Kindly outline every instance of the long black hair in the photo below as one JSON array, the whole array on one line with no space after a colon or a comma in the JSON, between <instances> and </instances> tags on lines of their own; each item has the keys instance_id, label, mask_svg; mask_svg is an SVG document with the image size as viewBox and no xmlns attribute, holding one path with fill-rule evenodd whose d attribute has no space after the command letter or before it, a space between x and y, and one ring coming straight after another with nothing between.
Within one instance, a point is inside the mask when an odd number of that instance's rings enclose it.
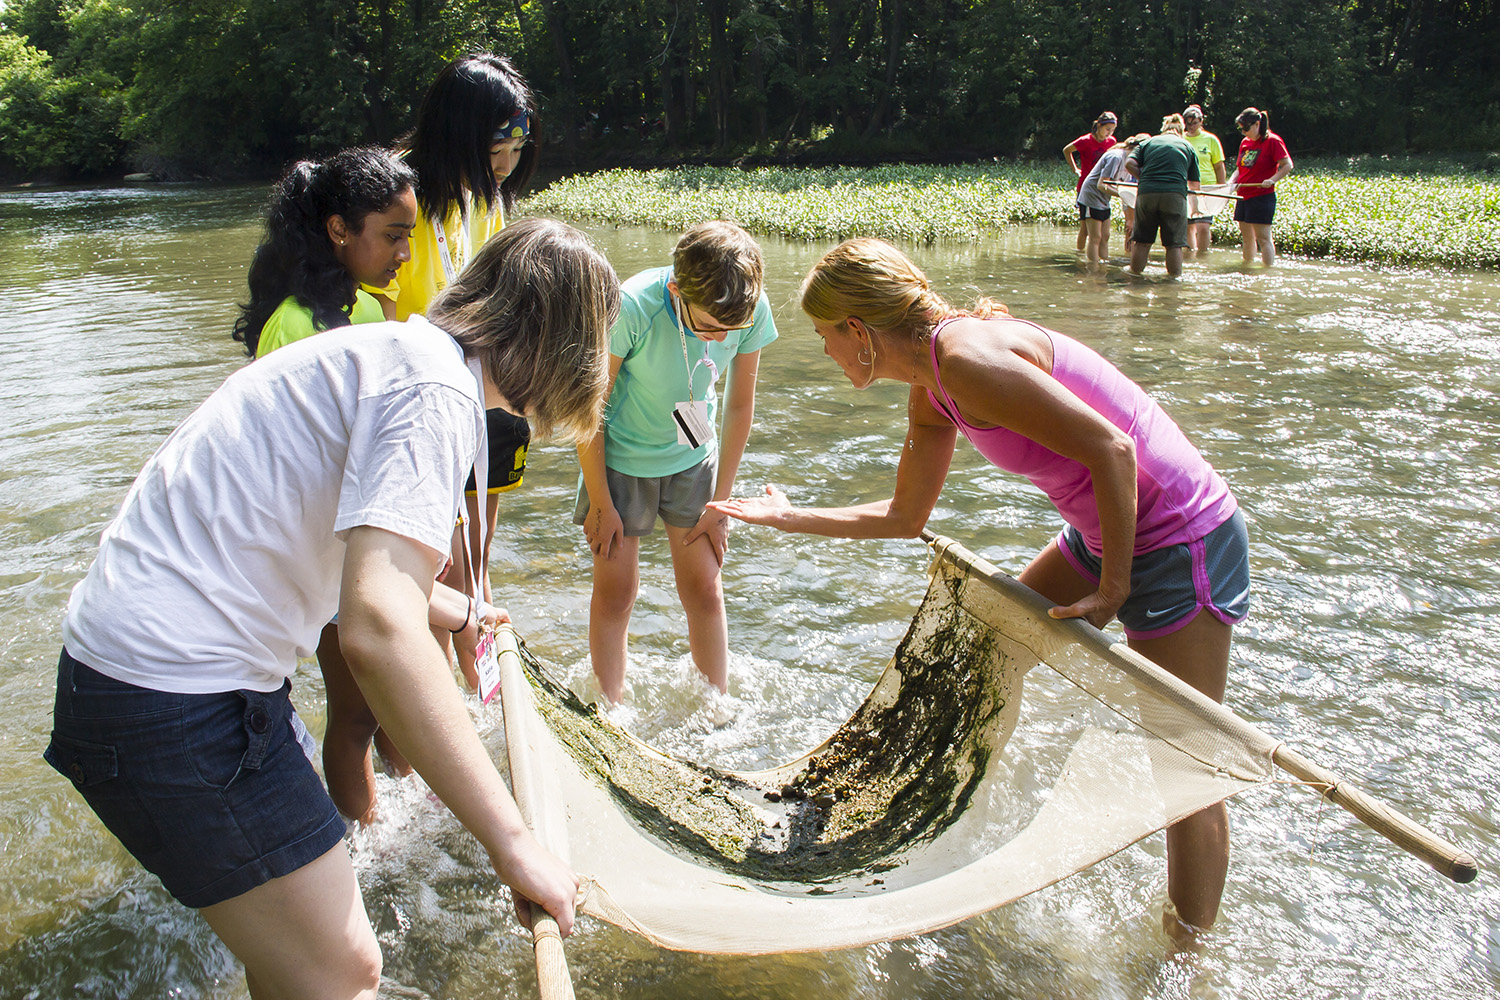
<instances>
[{"instance_id":1,"label":"long black hair","mask_svg":"<svg viewBox=\"0 0 1500 1000\"><path fill-rule=\"evenodd\" d=\"M254 358L265 322L285 298L292 296L312 312L315 325L324 330L349 323L346 311L355 303L355 281L335 255L326 227L329 217L339 214L353 234L361 233L367 215L386 210L402 192L415 188L416 174L388 151L372 147L358 147L344 150L322 162L300 161L292 165L275 185L267 211L264 238L256 250L248 274L250 296L234 326L232 338L245 344L247 353Z\"/></svg>"},{"instance_id":2,"label":"long black hair","mask_svg":"<svg viewBox=\"0 0 1500 1000\"><path fill-rule=\"evenodd\" d=\"M487 211L499 200L507 212L513 210L519 193L530 180L537 163L535 139L539 129L535 101L526 81L506 57L480 52L453 61L440 72L422 99L415 128L397 143L407 162L416 170L419 180L417 191L420 210L430 218L442 219L455 209L466 213L465 190L483 198ZM523 112L529 116L532 139L522 148L516 166L503 183L496 184L489 158L497 130L512 117Z\"/></svg>"}]
</instances>

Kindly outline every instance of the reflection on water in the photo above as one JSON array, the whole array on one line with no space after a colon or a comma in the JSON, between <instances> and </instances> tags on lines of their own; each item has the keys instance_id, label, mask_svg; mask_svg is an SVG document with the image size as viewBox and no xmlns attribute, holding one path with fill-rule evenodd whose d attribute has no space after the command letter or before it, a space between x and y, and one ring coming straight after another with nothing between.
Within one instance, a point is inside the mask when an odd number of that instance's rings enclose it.
<instances>
[{"instance_id":1,"label":"reflection on water","mask_svg":"<svg viewBox=\"0 0 1500 1000\"><path fill-rule=\"evenodd\" d=\"M1250 517L1256 608L1237 636L1229 700L1241 712L1493 862L1500 725L1499 627L1500 282L1493 274L1413 272L1284 259L1273 272L1242 270L1236 247L1190 262L1181 283L1088 270L1074 259L1071 230L1018 227L977 246L915 248L937 287L959 303L983 293L1095 347L1158 396L1231 483ZM48 727L61 610L137 469L169 430L243 360L228 334L257 232L261 188L166 188L0 194L0 267L6 276L0 320L0 650L0 761L0 992L7 996L243 996L243 978L200 920L168 901L39 758ZM740 959L667 954L610 927L588 923L568 946L580 996L1130 997L1143 995L1467 997L1500 993L1500 900L1491 878L1454 888L1304 790L1256 790L1233 806L1234 860L1221 926L1194 985L1162 959L1163 850L1155 838L1033 897L925 938L835 954ZM628 724L664 749L746 769L782 761L816 743L855 709L898 639L921 592L926 557L916 542L813 541L743 527L735 533L725 582L734 643L729 726L714 727L711 701L692 671L663 542L647 540L633 633ZM388 822L360 836L356 852L369 910L385 947L390 996L506 997L532 991L530 954L470 839L414 784L382 781ZM825 247L764 240L782 338L763 358L757 427L741 475L742 492L774 481L800 502L843 503L888 496L905 412L899 386L849 389L793 307L796 283ZM537 447L524 489L508 496L496 554L495 588L535 650L587 695L588 558L569 519L577 467L567 447ZM961 447L932 526L1015 573L1058 527L1046 500ZM666 261L675 234L604 228L595 235L622 275ZM314 670L299 675L295 698L316 729L324 706Z\"/></svg>"}]
</instances>

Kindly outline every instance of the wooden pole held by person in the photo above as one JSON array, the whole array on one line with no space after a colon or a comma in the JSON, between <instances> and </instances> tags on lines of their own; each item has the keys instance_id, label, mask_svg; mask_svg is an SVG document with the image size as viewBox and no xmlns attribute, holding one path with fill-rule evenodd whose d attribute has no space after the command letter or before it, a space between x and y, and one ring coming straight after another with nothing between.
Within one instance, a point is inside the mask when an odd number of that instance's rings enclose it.
<instances>
[{"instance_id":1,"label":"wooden pole held by person","mask_svg":"<svg viewBox=\"0 0 1500 1000\"><path fill-rule=\"evenodd\" d=\"M1057 643L1083 643L1143 686L1170 693L1178 705L1194 713L1203 724L1228 731L1268 755L1274 764L1318 789L1328 800L1342 807L1366 825L1455 882L1468 883L1477 876L1478 865L1474 855L1455 846L1426 827L1381 802L1332 771L1314 763L1284 743L1279 742L1143 656L1080 619L1052 619L1047 613L1051 603L953 540L924 530L921 537L937 554L967 568L974 577L1031 610ZM1032 650L1044 659L1043 651Z\"/></svg>"},{"instance_id":2,"label":"wooden pole held by person","mask_svg":"<svg viewBox=\"0 0 1500 1000\"><path fill-rule=\"evenodd\" d=\"M559 842L560 832L552 822L538 797L540 782L534 771L535 744L527 730L531 714L523 709L530 696L529 686L524 675L513 629L504 624L495 633L496 650L501 672L501 699L506 728L506 737L512 792L523 818L541 845L567 861L566 845ZM532 903L532 933L539 990L542 1000L574 1000L574 991L558 924L555 919L538 905Z\"/></svg>"}]
</instances>

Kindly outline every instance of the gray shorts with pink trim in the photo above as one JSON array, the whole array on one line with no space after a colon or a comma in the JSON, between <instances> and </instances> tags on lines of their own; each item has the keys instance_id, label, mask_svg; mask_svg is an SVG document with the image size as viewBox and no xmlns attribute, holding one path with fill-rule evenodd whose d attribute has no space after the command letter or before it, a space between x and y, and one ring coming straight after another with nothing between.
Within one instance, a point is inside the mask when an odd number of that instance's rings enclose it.
<instances>
[{"instance_id":1,"label":"gray shorts with pink trim","mask_svg":"<svg viewBox=\"0 0 1500 1000\"><path fill-rule=\"evenodd\" d=\"M1204 608L1221 621L1232 625L1245 619L1249 611L1248 536L1243 516L1237 509L1231 518L1200 539L1135 555L1132 561L1130 595L1117 614L1129 639L1148 639L1166 635L1187 625ZM1101 567L1101 558L1087 549L1080 531L1067 524L1059 535L1058 544L1065 558L1081 574L1097 584Z\"/></svg>"}]
</instances>

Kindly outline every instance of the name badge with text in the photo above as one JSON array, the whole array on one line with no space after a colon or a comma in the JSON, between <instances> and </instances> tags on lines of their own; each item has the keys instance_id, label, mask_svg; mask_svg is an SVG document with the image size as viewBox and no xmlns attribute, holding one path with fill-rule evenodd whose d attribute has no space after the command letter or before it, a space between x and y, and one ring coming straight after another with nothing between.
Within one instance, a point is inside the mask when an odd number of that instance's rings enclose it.
<instances>
[{"instance_id":1,"label":"name badge with text","mask_svg":"<svg viewBox=\"0 0 1500 1000\"><path fill-rule=\"evenodd\" d=\"M487 704L499 689L501 681L497 652L493 633L483 631L476 649L476 667L478 678L478 689L482 702Z\"/></svg>"},{"instance_id":2,"label":"name badge with text","mask_svg":"<svg viewBox=\"0 0 1500 1000\"><path fill-rule=\"evenodd\" d=\"M675 403L672 415L677 431L678 444L697 448L712 440L712 429L708 420L706 401L698 400Z\"/></svg>"}]
</instances>

